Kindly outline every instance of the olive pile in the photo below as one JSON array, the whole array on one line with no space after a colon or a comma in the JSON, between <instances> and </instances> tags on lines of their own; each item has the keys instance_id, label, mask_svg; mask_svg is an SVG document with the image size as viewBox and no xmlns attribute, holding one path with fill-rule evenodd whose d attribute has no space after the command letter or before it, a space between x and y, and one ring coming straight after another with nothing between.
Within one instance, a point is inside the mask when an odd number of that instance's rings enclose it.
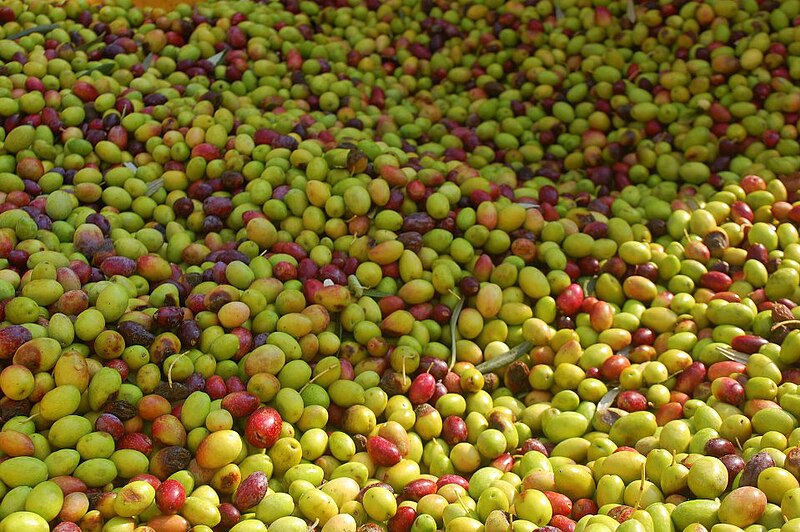
<instances>
[{"instance_id":1,"label":"olive pile","mask_svg":"<svg viewBox=\"0 0 800 532\"><path fill-rule=\"evenodd\" d=\"M800 201L800 143L800 3L750 0L631 2L620 0L448 1L232 1L144 10L120 0L90 6L84 1L9 0L0 14L0 530L307 532L800 532Z\"/></svg>"}]
</instances>

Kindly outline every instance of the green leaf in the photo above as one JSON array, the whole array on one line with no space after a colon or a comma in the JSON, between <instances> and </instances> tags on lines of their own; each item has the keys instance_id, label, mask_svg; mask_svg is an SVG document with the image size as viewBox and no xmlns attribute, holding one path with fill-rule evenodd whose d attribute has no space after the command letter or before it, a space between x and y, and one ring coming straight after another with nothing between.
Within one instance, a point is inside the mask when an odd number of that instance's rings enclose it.
<instances>
[{"instance_id":1,"label":"green leaf","mask_svg":"<svg viewBox=\"0 0 800 532\"><path fill-rule=\"evenodd\" d=\"M456 332L458 320L465 304L465 298L462 297L458 302L451 316L450 322L451 342L451 356L449 366L451 370L456 362Z\"/></svg>"},{"instance_id":2,"label":"green leaf","mask_svg":"<svg viewBox=\"0 0 800 532\"><path fill-rule=\"evenodd\" d=\"M60 27L58 24L47 24L33 27L23 30L10 36L6 37L6 39L11 40L15 40L28 35L36 33L46 33Z\"/></svg>"},{"instance_id":3,"label":"green leaf","mask_svg":"<svg viewBox=\"0 0 800 532\"><path fill-rule=\"evenodd\" d=\"M484 374L494 372L519 359L526 355L534 345L531 341L525 341L506 352L501 354L496 357L477 366L476 368Z\"/></svg>"}]
</instances>

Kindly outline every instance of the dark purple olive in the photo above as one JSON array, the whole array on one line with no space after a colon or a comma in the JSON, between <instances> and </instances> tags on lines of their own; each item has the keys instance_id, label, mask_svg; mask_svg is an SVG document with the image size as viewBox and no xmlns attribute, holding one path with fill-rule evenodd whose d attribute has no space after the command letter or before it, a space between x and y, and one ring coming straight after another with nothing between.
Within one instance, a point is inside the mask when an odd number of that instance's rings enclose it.
<instances>
[{"instance_id":1,"label":"dark purple olive","mask_svg":"<svg viewBox=\"0 0 800 532\"><path fill-rule=\"evenodd\" d=\"M767 452L759 452L748 461L743 468L739 483L739 487L746 486L757 486L759 476L761 472L768 468L776 466L772 457Z\"/></svg>"},{"instance_id":2,"label":"dark purple olive","mask_svg":"<svg viewBox=\"0 0 800 532\"><path fill-rule=\"evenodd\" d=\"M173 329L180 325L184 318L184 312L182 308L174 306L165 306L167 307L162 307L157 310L154 315L154 320L157 326L163 329Z\"/></svg>"},{"instance_id":3,"label":"dark purple olive","mask_svg":"<svg viewBox=\"0 0 800 532\"><path fill-rule=\"evenodd\" d=\"M720 457L720 461L724 464L728 472L728 476L729 480L728 484L728 488L730 488L738 474L745 468L745 463L742 457L736 454L729 454L724 456Z\"/></svg>"},{"instance_id":4,"label":"dark purple olive","mask_svg":"<svg viewBox=\"0 0 800 532\"><path fill-rule=\"evenodd\" d=\"M139 323L132 321L123 321L117 325L117 330L125 341L125 345L139 345L149 347L154 341L155 336Z\"/></svg>"},{"instance_id":5,"label":"dark purple olive","mask_svg":"<svg viewBox=\"0 0 800 532\"><path fill-rule=\"evenodd\" d=\"M464 296L470 297L477 294L480 288L480 284L478 280L471 276L465 276L459 283L459 287L461 291Z\"/></svg>"},{"instance_id":6,"label":"dark purple olive","mask_svg":"<svg viewBox=\"0 0 800 532\"><path fill-rule=\"evenodd\" d=\"M714 457L720 457L735 453L736 449L733 443L724 438L712 438L706 442L705 449L705 454Z\"/></svg>"},{"instance_id":7,"label":"dark purple olive","mask_svg":"<svg viewBox=\"0 0 800 532\"><path fill-rule=\"evenodd\" d=\"M201 224L200 232L204 234L213 233L217 233L221 231L224 227L222 220L216 216L207 216Z\"/></svg>"},{"instance_id":8,"label":"dark purple olive","mask_svg":"<svg viewBox=\"0 0 800 532\"><path fill-rule=\"evenodd\" d=\"M424 212L415 212L406 216L403 222L403 231L408 232L416 232L421 234L425 234L436 227L436 223L431 216Z\"/></svg>"},{"instance_id":9,"label":"dark purple olive","mask_svg":"<svg viewBox=\"0 0 800 532\"><path fill-rule=\"evenodd\" d=\"M194 210L194 204L192 200L188 197L180 198L173 203L173 210L177 216L181 218L185 218L189 216Z\"/></svg>"},{"instance_id":10,"label":"dark purple olive","mask_svg":"<svg viewBox=\"0 0 800 532\"><path fill-rule=\"evenodd\" d=\"M177 335L181 343L181 346L185 348L192 348L199 344L201 333L200 327L195 320L183 320L178 327Z\"/></svg>"},{"instance_id":11,"label":"dark purple olive","mask_svg":"<svg viewBox=\"0 0 800 532\"><path fill-rule=\"evenodd\" d=\"M203 212L208 215L220 218L225 218L233 211L233 205L230 198L215 196L210 196L203 200Z\"/></svg>"},{"instance_id":12,"label":"dark purple olive","mask_svg":"<svg viewBox=\"0 0 800 532\"><path fill-rule=\"evenodd\" d=\"M100 265L100 268L107 277L111 277L115 275L119 275L125 277L129 277L135 273L137 266L135 260L122 256L112 256L104 259Z\"/></svg>"}]
</instances>

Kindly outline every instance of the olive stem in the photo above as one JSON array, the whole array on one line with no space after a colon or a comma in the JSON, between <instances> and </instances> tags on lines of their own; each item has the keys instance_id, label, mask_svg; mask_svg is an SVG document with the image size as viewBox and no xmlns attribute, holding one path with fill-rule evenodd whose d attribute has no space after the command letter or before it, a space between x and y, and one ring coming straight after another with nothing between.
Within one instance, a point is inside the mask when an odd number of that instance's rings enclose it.
<instances>
[{"instance_id":1,"label":"olive stem","mask_svg":"<svg viewBox=\"0 0 800 532\"><path fill-rule=\"evenodd\" d=\"M468 510L468 509L464 502L463 501L462 496L459 492L458 497L458 499L457 499L460 505L461 505L463 509Z\"/></svg>"},{"instance_id":2,"label":"olive stem","mask_svg":"<svg viewBox=\"0 0 800 532\"><path fill-rule=\"evenodd\" d=\"M771 327L771 330L775 330L782 326L784 326L788 324L796 325L800 325L800 320L794 319L790 320L787 320L779 322L775 324Z\"/></svg>"},{"instance_id":3,"label":"olive stem","mask_svg":"<svg viewBox=\"0 0 800 532\"><path fill-rule=\"evenodd\" d=\"M526 354L533 347L533 343L529 341L525 341L506 352L488 361L484 362L475 368L483 374L491 373L517 360Z\"/></svg>"},{"instance_id":4,"label":"olive stem","mask_svg":"<svg viewBox=\"0 0 800 532\"><path fill-rule=\"evenodd\" d=\"M646 470L645 465L643 462L640 469L641 472L639 492L635 507L637 510L641 508L641 500L644 492L646 477Z\"/></svg>"},{"instance_id":5,"label":"olive stem","mask_svg":"<svg viewBox=\"0 0 800 532\"><path fill-rule=\"evenodd\" d=\"M302 386L298 393L302 394L302 393L307 387L313 383L319 378L324 375L328 372L332 370L335 366L329 366L329 367L323 370L318 374L310 379L306 384Z\"/></svg>"},{"instance_id":6,"label":"olive stem","mask_svg":"<svg viewBox=\"0 0 800 532\"><path fill-rule=\"evenodd\" d=\"M452 370L456 362L456 333L457 323L464 305L465 299L460 297L459 300L451 316L450 322L451 344L451 356L449 365L449 369Z\"/></svg>"},{"instance_id":7,"label":"olive stem","mask_svg":"<svg viewBox=\"0 0 800 532\"><path fill-rule=\"evenodd\" d=\"M171 363L168 369L167 374L167 378L169 387L171 388L173 387L172 374L173 369L176 363L183 357L187 356L185 351L184 353L180 353L179 356L174 359Z\"/></svg>"}]
</instances>

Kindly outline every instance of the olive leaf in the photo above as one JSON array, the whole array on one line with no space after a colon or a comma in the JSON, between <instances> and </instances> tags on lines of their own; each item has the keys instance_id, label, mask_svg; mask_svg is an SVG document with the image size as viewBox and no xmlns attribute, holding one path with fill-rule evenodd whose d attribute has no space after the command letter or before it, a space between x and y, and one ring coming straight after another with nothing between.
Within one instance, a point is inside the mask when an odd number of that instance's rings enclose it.
<instances>
[{"instance_id":1,"label":"olive leaf","mask_svg":"<svg viewBox=\"0 0 800 532\"><path fill-rule=\"evenodd\" d=\"M356 276L352 274L348 276L348 287L354 296L357 298L364 296L379 298L390 296L391 294L377 290L371 289L365 289Z\"/></svg>"},{"instance_id":2,"label":"olive leaf","mask_svg":"<svg viewBox=\"0 0 800 532\"><path fill-rule=\"evenodd\" d=\"M356 276L351 274L347 277L348 283L348 287L355 297L359 298L363 295L364 289L360 282Z\"/></svg>"},{"instance_id":3,"label":"olive leaf","mask_svg":"<svg viewBox=\"0 0 800 532\"><path fill-rule=\"evenodd\" d=\"M600 400L597 405L597 411L606 410L613 404L620 391L620 387L615 387L608 391Z\"/></svg>"},{"instance_id":4,"label":"olive leaf","mask_svg":"<svg viewBox=\"0 0 800 532\"><path fill-rule=\"evenodd\" d=\"M617 354L622 356L629 359L629 355L631 350L631 345L629 344L622 349L617 352Z\"/></svg>"},{"instance_id":5,"label":"olive leaf","mask_svg":"<svg viewBox=\"0 0 800 532\"><path fill-rule=\"evenodd\" d=\"M730 360L744 364L748 364L747 363L749 359L749 355L740 351L729 348L722 346L717 346L717 350L721 355Z\"/></svg>"},{"instance_id":6,"label":"olive leaf","mask_svg":"<svg viewBox=\"0 0 800 532\"><path fill-rule=\"evenodd\" d=\"M456 362L456 332L458 320L465 304L465 298L460 298L451 316L450 322L451 344L451 356L449 366L451 370Z\"/></svg>"},{"instance_id":7,"label":"olive leaf","mask_svg":"<svg viewBox=\"0 0 800 532\"><path fill-rule=\"evenodd\" d=\"M102 36L101 36L91 41L89 41L77 47L76 50L82 51L86 51L91 47L98 44L103 43L104 39Z\"/></svg>"},{"instance_id":8,"label":"olive leaf","mask_svg":"<svg viewBox=\"0 0 800 532\"><path fill-rule=\"evenodd\" d=\"M217 66L221 63L227 52L226 50L223 50L212 56L208 59L211 64L216 67Z\"/></svg>"},{"instance_id":9,"label":"olive leaf","mask_svg":"<svg viewBox=\"0 0 800 532\"><path fill-rule=\"evenodd\" d=\"M557 0L554 2L555 6L555 17L558 22L564 18L564 13L560 5L560 2L561 1Z\"/></svg>"},{"instance_id":10,"label":"olive leaf","mask_svg":"<svg viewBox=\"0 0 800 532\"><path fill-rule=\"evenodd\" d=\"M155 194L159 190L163 184L163 179L159 178L147 184L146 195L151 196Z\"/></svg>"},{"instance_id":11,"label":"olive leaf","mask_svg":"<svg viewBox=\"0 0 800 532\"><path fill-rule=\"evenodd\" d=\"M155 55L151 51L145 58L142 64L144 71L147 71L150 67L153 61L154 61Z\"/></svg>"},{"instance_id":12,"label":"olive leaf","mask_svg":"<svg viewBox=\"0 0 800 532\"><path fill-rule=\"evenodd\" d=\"M484 374L495 372L503 367L516 361L526 355L534 345L531 341L525 341L524 342L488 361L484 362L475 367Z\"/></svg>"},{"instance_id":13,"label":"olive leaf","mask_svg":"<svg viewBox=\"0 0 800 532\"><path fill-rule=\"evenodd\" d=\"M26 29L6 37L6 39L11 40L15 40L28 35L36 33L46 33L60 27L58 24L47 24L45 25L41 25L29 28Z\"/></svg>"},{"instance_id":14,"label":"olive leaf","mask_svg":"<svg viewBox=\"0 0 800 532\"><path fill-rule=\"evenodd\" d=\"M628 18L631 23L635 23L636 21L636 14L633 0L627 0L626 14Z\"/></svg>"},{"instance_id":15,"label":"olive leaf","mask_svg":"<svg viewBox=\"0 0 800 532\"><path fill-rule=\"evenodd\" d=\"M99 64L88 68L78 74L78 78L84 76L96 71L100 72L104 74L108 74L117 66L115 62L112 61Z\"/></svg>"},{"instance_id":16,"label":"olive leaf","mask_svg":"<svg viewBox=\"0 0 800 532\"><path fill-rule=\"evenodd\" d=\"M598 278L596 274L587 279L583 283L583 290L586 296L595 296L595 290Z\"/></svg>"},{"instance_id":17,"label":"olive leaf","mask_svg":"<svg viewBox=\"0 0 800 532\"><path fill-rule=\"evenodd\" d=\"M605 424L611 425L622 416L610 409L612 404L613 404L620 392L619 386L607 391L597 404L596 413Z\"/></svg>"}]
</instances>

